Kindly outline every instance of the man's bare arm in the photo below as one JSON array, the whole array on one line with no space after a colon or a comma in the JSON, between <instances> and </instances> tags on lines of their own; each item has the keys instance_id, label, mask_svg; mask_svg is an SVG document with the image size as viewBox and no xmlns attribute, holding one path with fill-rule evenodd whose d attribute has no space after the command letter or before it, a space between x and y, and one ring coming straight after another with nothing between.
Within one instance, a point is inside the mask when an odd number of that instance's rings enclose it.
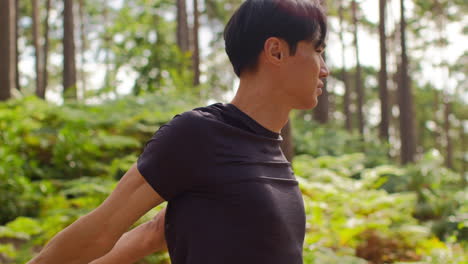
<instances>
[{"instance_id":1,"label":"man's bare arm","mask_svg":"<svg viewBox=\"0 0 468 264\"><path fill-rule=\"evenodd\" d=\"M118 241L109 253L98 259L89 264L131 264L152 253L167 249L164 232L165 208L164 208L150 221L139 226L124 234Z\"/></svg>"},{"instance_id":2,"label":"man's bare arm","mask_svg":"<svg viewBox=\"0 0 468 264\"><path fill-rule=\"evenodd\" d=\"M137 169L135 163L122 178L115 189L107 199L97 208L88 214L80 218L72 224L57 234L39 254L27 264L87 264L91 261L102 256L111 250L115 243L130 226L145 213L162 202L164 201L145 180Z\"/></svg>"}]
</instances>

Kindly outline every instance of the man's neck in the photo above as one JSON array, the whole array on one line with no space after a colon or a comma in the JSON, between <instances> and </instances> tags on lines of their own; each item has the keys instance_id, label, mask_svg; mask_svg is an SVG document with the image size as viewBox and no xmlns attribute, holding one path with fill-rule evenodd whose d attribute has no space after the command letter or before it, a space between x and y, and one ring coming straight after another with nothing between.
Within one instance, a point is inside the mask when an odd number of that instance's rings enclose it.
<instances>
[{"instance_id":1,"label":"man's neck","mask_svg":"<svg viewBox=\"0 0 468 264\"><path fill-rule=\"evenodd\" d=\"M289 115L291 109L286 106L284 100L273 93L276 91L272 87L273 83L269 83L269 81L264 81L257 79L241 79L240 85L236 94L231 103L255 120L261 125L270 130L277 133L280 133L282 128L286 125Z\"/></svg>"}]
</instances>

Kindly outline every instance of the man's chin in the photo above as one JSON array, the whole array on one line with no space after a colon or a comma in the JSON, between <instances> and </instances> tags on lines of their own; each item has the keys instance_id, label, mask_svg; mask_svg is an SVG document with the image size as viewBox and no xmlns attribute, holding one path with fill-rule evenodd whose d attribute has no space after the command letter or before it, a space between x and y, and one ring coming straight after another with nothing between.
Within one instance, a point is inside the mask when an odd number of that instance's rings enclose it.
<instances>
[{"instance_id":1,"label":"man's chin","mask_svg":"<svg viewBox=\"0 0 468 264\"><path fill-rule=\"evenodd\" d=\"M301 110L310 110L316 107L318 103L318 101L316 97L311 100L306 102L302 102L299 106L298 104L294 109Z\"/></svg>"}]
</instances>

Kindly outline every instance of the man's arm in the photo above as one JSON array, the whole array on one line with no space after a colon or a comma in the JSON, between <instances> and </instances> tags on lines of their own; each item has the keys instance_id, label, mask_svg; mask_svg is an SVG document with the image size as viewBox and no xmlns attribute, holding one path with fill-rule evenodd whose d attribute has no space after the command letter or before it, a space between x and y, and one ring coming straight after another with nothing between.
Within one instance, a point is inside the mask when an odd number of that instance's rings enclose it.
<instances>
[{"instance_id":1,"label":"man's arm","mask_svg":"<svg viewBox=\"0 0 468 264\"><path fill-rule=\"evenodd\" d=\"M167 249L166 244L164 231L165 215L165 207L150 221L139 226L124 234L118 241L109 253L98 259L89 264L131 264L152 253Z\"/></svg>"},{"instance_id":2,"label":"man's arm","mask_svg":"<svg viewBox=\"0 0 468 264\"><path fill-rule=\"evenodd\" d=\"M80 218L72 224L57 234L39 254L27 264L86 264L110 251L116 242L131 225L145 213L162 202L163 198L155 192L138 171L135 163L122 178L115 189L107 199L97 208L88 214Z\"/></svg>"}]
</instances>

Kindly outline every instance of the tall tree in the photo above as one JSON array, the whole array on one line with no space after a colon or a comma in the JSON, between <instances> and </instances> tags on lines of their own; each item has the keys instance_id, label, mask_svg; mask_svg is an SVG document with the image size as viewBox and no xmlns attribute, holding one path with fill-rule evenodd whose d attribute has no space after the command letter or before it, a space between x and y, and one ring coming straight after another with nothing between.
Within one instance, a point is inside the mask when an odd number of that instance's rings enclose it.
<instances>
[{"instance_id":1,"label":"tall tree","mask_svg":"<svg viewBox=\"0 0 468 264\"><path fill-rule=\"evenodd\" d=\"M388 142L389 138L390 111L387 82L388 78L387 69L387 57L386 34L386 14L386 0L379 0L379 26L380 48L380 61L379 84L379 94L381 106L381 120L379 128L379 135L381 139Z\"/></svg>"},{"instance_id":2,"label":"tall tree","mask_svg":"<svg viewBox=\"0 0 468 264\"><path fill-rule=\"evenodd\" d=\"M109 4L109 0L105 0L102 5L103 11L103 20L104 27L105 29L103 39L104 37L104 57L105 71L104 86L106 90L113 90L114 94L117 94L115 89L114 89L112 77L110 55L112 47L112 37L108 29L110 26L109 10L110 8Z\"/></svg>"},{"instance_id":3,"label":"tall tree","mask_svg":"<svg viewBox=\"0 0 468 264\"><path fill-rule=\"evenodd\" d=\"M40 98L45 99L45 90L43 86L43 70L44 72L43 63L43 51L40 38L41 38L40 31L41 24L40 21L40 12L38 4L38 0L32 0L32 19L33 23L32 25L33 39L33 43L35 51L35 59L36 81L36 95Z\"/></svg>"},{"instance_id":4,"label":"tall tree","mask_svg":"<svg viewBox=\"0 0 468 264\"><path fill-rule=\"evenodd\" d=\"M356 0L352 0L352 5L353 29L354 39L354 43L356 62L356 68L355 87L357 95L357 107L358 125L360 134L363 135L364 131L364 119L363 112L364 100L365 96L364 91L362 80L362 73L359 56L358 30L358 24L357 5Z\"/></svg>"},{"instance_id":5,"label":"tall tree","mask_svg":"<svg viewBox=\"0 0 468 264\"><path fill-rule=\"evenodd\" d=\"M0 101L9 99L11 96L11 92L16 86L16 57L15 46L16 42L15 40L16 36L15 29L16 18L15 14L16 8L14 0L2 0L0 3L0 64Z\"/></svg>"},{"instance_id":6,"label":"tall tree","mask_svg":"<svg viewBox=\"0 0 468 264\"><path fill-rule=\"evenodd\" d=\"M20 80L20 73L19 68L20 56L18 44L19 36L19 24L20 12L20 8L19 4L20 0L16 0L15 3L15 63L15 76L16 88L21 91Z\"/></svg>"},{"instance_id":7,"label":"tall tree","mask_svg":"<svg viewBox=\"0 0 468 264\"><path fill-rule=\"evenodd\" d=\"M463 188L466 188L468 185L467 179L465 175L466 170L466 166L468 162L465 155L463 154L461 157L462 161L461 164L461 169L460 173L461 179L461 184ZM462 151L467 149L466 138L466 132L464 128L464 124L460 125L460 135Z\"/></svg>"},{"instance_id":8,"label":"tall tree","mask_svg":"<svg viewBox=\"0 0 468 264\"><path fill-rule=\"evenodd\" d=\"M49 44L49 30L50 26L49 25L49 21L51 5L51 0L47 0L46 3L46 14L44 22L44 33L43 40L44 38L43 55L43 76L42 80L43 82L42 86L44 90L44 94L47 89L48 83L48 64Z\"/></svg>"},{"instance_id":9,"label":"tall tree","mask_svg":"<svg viewBox=\"0 0 468 264\"><path fill-rule=\"evenodd\" d=\"M63 19L64 23L63 32L63 41L64 69L63 74L64 98L71 99L77 99L76 80L76 73L75 52L74 29L73 0L64 0L64 8Z\"/></svg>"},{"instance_id":10,"label":"tall tree","mask_svg":"<svg viewBox=\"0 0 468 264\"><path fill-rule=\"evenodd\" d=\"M189 32L187 15L186 0L177 0L177 43L181 51L185 52L189 51L190 47L189 38Z\"/></svg>"},{"instance_id":11,"label":"tall tree","mask_svg":"<svg viewBox=\"0 0 468 264\"><path fill-rule=\"evenodd\" d=\"M198 0L193 0L193 12L194 16L193 33L193 56L192 54L193 66L194 77L193 84L196 86L200 84L200 59L199 38L199 11Z\"/></svg>"},{"instance_id":12,"label":"tall tree","mask_svg":"<svg viewBox=\"0 0 468 264\"><path fill-rule=\"evenodd\" d=\"M344 24L344 15L343 0L340 0L338 10L340 29L339 33L339 37L341 45L342 53L342 64L341 77L343 81L344 87L345 88L343 106L343 110L345 117L345 127L348 131L352 131L352 114L350 109L351 97L351 90L350 88L348 74L346 70L346 46L344 40L344 31L345 33Z\"/></svg>"},{"instance_id":13,"label":"tall tree","mask_svg":"<svg viewBox=\"0 0 468 264\"><path fill-rule=\"evenodd\" d=\"M415 126L414 121L413 98L408 71L409 62L408 62L406 42L406 33L405 0L400 0L400 12L401 16L400 21L400 31L401 53L401 61L399 74L400 80L398 88L399 106L400 133L401 145L401 162L404 164L414 161L416 151Z\"/></svg>"},{"instance_id":14,"label":"tall tree","mask_svg":"<svg viewBox=\"0 0 468 264\"><path fill-rule=\"evenodd\" d=\"M444 101L444 131L446 147L445 164L447 168L453 169L453 150L451 138L450 133L451 129L450 118L452 105L449 98L448 99L448 95L446 95Z\"/></svg>"},{"instance_id":15,"label":"tall tree","mask_svg":"<svg viewBox=\"0 0 468 264\"><path fill-rule=\"evenodd\" d=\"M86 85L86 81L85 64L86 63L85 54L87 44L86 43L85 19L85 1L83 0L79 0L79 9L80 31L80 56L81 60L80 75L81 82L83 95L84 96L87 89Z\"/></svg>"},{"instance_id":16,"label":"tall tree","mask_svg":"<svg viewBox=\"0 0 468 264\"><path fill-rule=\"evenodd\" d=\"M446 23L447 13L444 7L439 1L435 1L433 11L435 14L437 22L438 39L436 42L440 47L440 54L442 58L440 68L442 72L447 72L448 74L442 78L451 79L450 71L444 55L448 43L447 40L448 39L445 33L447 27ZM452 102L450 92L448 86L445 81L444 88L443 96L444 116L444 122L445 148L446 152L445 159L445 164L447 168L453 169L453 148L451 135L451 124L450 117L452 114Z\"/></svg>"}]
</instances>

